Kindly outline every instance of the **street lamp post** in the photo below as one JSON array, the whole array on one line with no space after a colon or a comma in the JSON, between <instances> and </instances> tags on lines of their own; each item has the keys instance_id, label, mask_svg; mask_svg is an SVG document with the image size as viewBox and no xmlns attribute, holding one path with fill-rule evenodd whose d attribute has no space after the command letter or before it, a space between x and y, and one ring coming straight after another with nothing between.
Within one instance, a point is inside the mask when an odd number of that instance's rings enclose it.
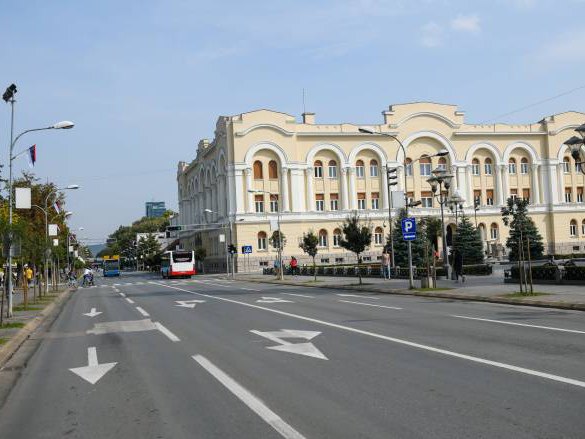
<instances>
[{"instance_id":1,"label":"street lamp post","mask_svg":"<svg viewBox=\"0 0 585 439\"><path fill-rule=\"evenodd\" d=\"M450 211L455 213L455 221L456 229L458 226L458 214L460 210L463 215L463 204L465 200L461 195L457 189L454 194L447 201ZM455 270L452 271L451 279L455 280L457 275ZM454 234L452 237L452 245L454 248L455 239ZM456 251L454 250L453 255L454 253L454 264L455 262L455 255Z\"/></svg>"},{"instance_id":2,"label":"street lamp post","mask_svg":"<svg viewBox=\"0 0 585 439\"><path fill-rule=\"evenodd\" d=\"M9 179L8 184L9 192L8 196L9 210L9 228L8 251L8 268L7 272L8 282L8 305L7 314L10 318L13 314L13 291L12 268L12 249L13 233L12 229L13 221L13 160L28 151L28 149L14 155L14 147L19 139L25 134L30 132L54 129L70 129L74 126L73 122L67 121L59 122L51 126L26 130L21 133L13 140L14 106L14 94L4 101L10 102L12 107L11 115L11 139L9 151Z\"/></svg>"},{"instance_id":3,"label":"street lamp post","mask_svg":"<svg viewBox=\"0 0 585 439\"><path fill-rule=\"evenodd\" d=\"M385 136L394 139L401 147L403 154L404 180L405 213L408 218L410 204L408 200L407 181L407 175L406 170L407 162L406 149L402 142L395 136L391 134L382 132L377 132L367 127L359 127L358 131L365 134ZM411 241L407 241L409 272L409 289L414 289L414 280L412 256L412 248ZM448 151L442 149L440 152L432 156L424 156L426 157L443 156L448 155ZM413 160L413 163L421 159Z\"/></svg>"},{"instance_id":4,"label":"street lamp post","mask_svg":"<svg viewBox=\"0 0 585 439\"><path fill-rule=\"evenodd\" d=\"M391 168L387 167L386 171L387 171L388 200L389 226L389 230L391 253L391 264L392 268L395 268L394 243L393 230L392 211L393 207L391 187L397 185L397 181L395 181L397 178L397 167Z\"/></svg>"},{"instance_id":5,"label":"street lamp post","mask_svg":"<svg viewBox=\"0 0 585 439\"><path fill-rule=\"evenodd\" d=\"M578 133L582 137L574 136L563 143L571 148L571 155L575 161L577 169L582 173L585 174L585 123L573 130Z\"/></svg>"},{"instance_id":6,"label":"street lamp post","mask_svg":"<svg viewBox=\"0 0 585 439\"><path fill-rule=\"evenodd\" d=\"M444 217L444 206L447 201L443 193L443 186L448 191L451 185L452 175L448 174L443 169L438 169L432 172L436 175L426 180L431 186L431 190L434 195L439 189L438 201L440 206L441 216L441 223L443 255L443 265L445 272L445 278L448 279L450 266L447 253L446 232Z\"/></svg>"},{"instance_id":7,"label":"street lamp post","mask_svg":"<svg viewBox=\"0 0 585 439\"><path fill-rule=\"evenodd\" d=\"M279 272L279 280L284 280L284 274L283 276L284 271L282 257L282 237L280 219L280 197L276 199L277 202L276 207L277 219L278 241L278 250ZM271 201L273 196L277 195L279 194L274 194L268 191L261 190L257 190L249 189L248 192L253 193L264 194L268 194Z\"/></svg>"}]
</instances>

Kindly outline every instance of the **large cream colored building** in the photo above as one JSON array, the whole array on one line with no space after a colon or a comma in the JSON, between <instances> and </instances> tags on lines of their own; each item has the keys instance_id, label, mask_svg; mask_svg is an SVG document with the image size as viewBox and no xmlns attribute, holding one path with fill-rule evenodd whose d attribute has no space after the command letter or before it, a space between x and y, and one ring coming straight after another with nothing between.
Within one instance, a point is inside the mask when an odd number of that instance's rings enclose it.
<instances>
[{"instance_id":1,"label":"large cream colored building","mask_svg":"<svg viewBox=\"0 0 585 439\"><path fill-rule=\"evenodd\" d=\"M281 227L287 241L284 256L303 256L297 244L303 233L312 230L320 236L319 263L351 262L351 256L338 246L341 222L354 209L372 222L374 241L365 259L375 260L380 254L388 229L389 197L385 167L398 167L398 184L393 190L404 191L404 172L407 173L407 192L414 200L423 200L423 206L412 209L413 216L440 215L439 205L432 197L427 179L431 170L441 166L454 175L451 192L458 191L465 200L465 214L474 220L473 199L480 198L477 220L489 256L501 258L508 231L501 218L500 207L510 195L530 199L530 213L544 239L546 252L565 253L585 252L585 176L578 170L564 142L574 134L572 130L585 122L585 113L569 112L546 117L537 123L522 125L491 124L479 125L465 123L463 114L456 106L432 103L395 104L382 113L381 123L370 125L373 130L391 134L401 139L406 149L406 162L399 144L390 137L360 133L355 124L317 124L314 113L304 113L300 122L288 114L266 110L261 110L218 118L213 142L203 138L199 143L194 161L179 163L177 176L180 221L186 228L181 234L181 243L185 249L203 245L207 250L209 269L225 270L225 243L219 241L219 234L226 234L239 249L238 266L241 271L272 264L276 254L268 242L279 208ZM243 245L252 245L253 253L245 258L240 254ZM445 149L449 153L444 157L424 158ZM456 219L449 213L446 220L452 226ZM265 194L253 193L249 190L263 190Z\"/></svg>"}]
</instances>

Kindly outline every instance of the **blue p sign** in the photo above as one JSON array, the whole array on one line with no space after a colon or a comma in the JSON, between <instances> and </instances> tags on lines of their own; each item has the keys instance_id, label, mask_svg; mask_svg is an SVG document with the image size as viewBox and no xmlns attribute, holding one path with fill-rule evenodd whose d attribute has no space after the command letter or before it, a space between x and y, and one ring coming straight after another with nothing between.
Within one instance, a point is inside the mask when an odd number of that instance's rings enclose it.
<instances>
[{"instance_id":1,"label":"blue p sign","mask_svg":"<svg viewBox=\"0 0 585 439\"><path fill-rule=\"evenodd\" d=\"M401 222L402 229L403 239L407 241L414 240L416 239L416 222L415 218L404 218Z\"/></svg>"}]
</instances>

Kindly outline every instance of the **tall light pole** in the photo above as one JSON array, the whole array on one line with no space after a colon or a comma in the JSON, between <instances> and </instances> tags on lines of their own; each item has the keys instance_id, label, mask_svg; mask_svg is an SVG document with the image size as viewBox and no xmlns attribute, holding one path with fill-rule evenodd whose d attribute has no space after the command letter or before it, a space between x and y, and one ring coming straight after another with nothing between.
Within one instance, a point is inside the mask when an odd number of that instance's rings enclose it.
<instances>
[{"instance_id":1,"label":"tall light pole","mask_svg":"<svg viewBox=\"0 0 585 439\"><path fill-rule=\"evenodd\" d=\"M445 272L445 278L449 279L449 268L450 268L448 259L446 239L446 231L444 217L444 205L446 204L446 200L443 194L443 185L448 192L451 185L452 175L446 173L446 171L438 169L432 172L436 175L426 180L431 186L431 190L434 196L439 189L438 201L440 205L441 217L441 223L443 255L443 265Z\"/></svg>"},{"instance_id":2,"label":"tall light pole","mask_svg":"<svg viewBox=\"0 0 585 439\"><path fill-rule=\"evenodd\" d=\"M585 123L573 130L578 133L582 137L574 136L563 143L568 146L569 146L571 150L571 154L576 163L577 170L585 174Z\"/></svg>"},{"instance_id":3,"label":"tall light pole","mask_svg":"<svg viewBox=\"0 0 585 439\"><path fill-rule=\"evenodd\" d=\"M56 188L50 191L46 197L44 206L45 222L45 243L46 245L44 259L44 271L45 285L44 289L46 295L48 292L48 262L50 250L49 240L48 217L48 202L51 196L55 194L61 190L76 190L80 188L80 186L76 184L72 184L65 187L60 188Z\"/></svg>"},{"instance_id":4,"label":"tall light pole","mask_svg":"<svg viewBox=\"0 0 585 439\"><path fill-rule=\"evenodd\" d=\"M11 140L9 150L9 180L8 184L9 192L8 196L9 210L9 227L8 250L8 284L8 305L7 314L10 318L13 314L13 296L12 265L12 251L13 233L12 229L13 221L13 160L27 151L26 150L14 155L14 147L19 139L25 134L30 132L54 129L70 129L74 127L74 122L66 121L59 122L51 126L26 130L20 133L17 137L13 139L14 111L14 94L17 90L14 86L14 91L11 95L7 95L8 89L3 96L3 99L11 104Z\"/></svg>"},{"instance_id":5,"label":"tall light pole","mask_svg":"<svg viewBox=\"0 0 585 439\"><path fill-rule=\"evenodd\" d=\"M463 216L463 204L465 200L457 189L455 192L447 201L450 211L455 213L455 223L456 229L458 226L458 216L459 210ZM456 274L454 269L451 277L452 281L456 279ZM453 234L452 239L452 246L454 247L455 242L455 238ZM456 251L454 250L453 254L454 256L454 263L455 261Z\"/></svg>"},{"instance_id":6,"label":"tall light pole","mask_svg":"<svg viewBox=\"0 0 585 439\"><path fill-rule=\"evenodd\" d=\"M282 237L280 221L280 205L281 201L279 196L276 200L277 202L276 206L277 218L278 240L278 250L279 272L279 280L283 280L284 278L283 274L284 270L282 258ZM268 191L261 190L257 190L249 189L248 192L251 193L264 194L268 194L271 201L273 196L278 196L278 194L274 194Z\"/></svg>"},{"instance_id":7,"label":"tall light pole","mask_svg":"<svg viewBox=\"0 0 585 439\"><path fill-rule=\"evenodd\" d=\"M406 158L407 160L406 149L402 142L395 136L391 134L382 132L377 132L367 127L359 127L358 130L361 133L389 137L395 140L401 147L403 154L404 180L405 215L408 217L410 204L408 200L407 179L406 167L407 165ZM409 289L414 289L414 279L412 257L412 248L411 241L407 241L409 270ZM442 149L440 152L432 156L424 156L426 157L443 156L448 155L448 151ZM421 159L414 159L412 163L413 163Z\"/></svg>"},{"instance_id":8,"label":"tall light pole","mask_svg":"<svg viewBox=\"0 0 585 439\"><path fill-rule=\"evenodd\" d=\"M396 167L392 168L387 167L386 170L387 177L388 195L389 200L388 201L389 225L389 230L391 253L391 264L392 268L395 268L394 243L393 231L392 212L393 207L391 187L397 185L397 174L396 176L397 169Z\"/></svg>"}]
</instances>

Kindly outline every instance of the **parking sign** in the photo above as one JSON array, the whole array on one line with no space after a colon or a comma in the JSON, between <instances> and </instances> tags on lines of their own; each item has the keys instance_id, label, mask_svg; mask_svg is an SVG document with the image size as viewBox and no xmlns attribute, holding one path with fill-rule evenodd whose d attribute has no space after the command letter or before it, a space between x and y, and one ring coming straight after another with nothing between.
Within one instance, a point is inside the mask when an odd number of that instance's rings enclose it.
<instances>
[{"instance_id":1,"label":"parking sign","mask_svg":"<svg viewBox=\"0 0 585 439\"><path fill-rule=\"evenodd\" d=\"M411 241L416 239L416 222L415 218L409 217L411 218L403 218L401 222L403 238L406 241Z\"/></svg>"}]
</instances>

